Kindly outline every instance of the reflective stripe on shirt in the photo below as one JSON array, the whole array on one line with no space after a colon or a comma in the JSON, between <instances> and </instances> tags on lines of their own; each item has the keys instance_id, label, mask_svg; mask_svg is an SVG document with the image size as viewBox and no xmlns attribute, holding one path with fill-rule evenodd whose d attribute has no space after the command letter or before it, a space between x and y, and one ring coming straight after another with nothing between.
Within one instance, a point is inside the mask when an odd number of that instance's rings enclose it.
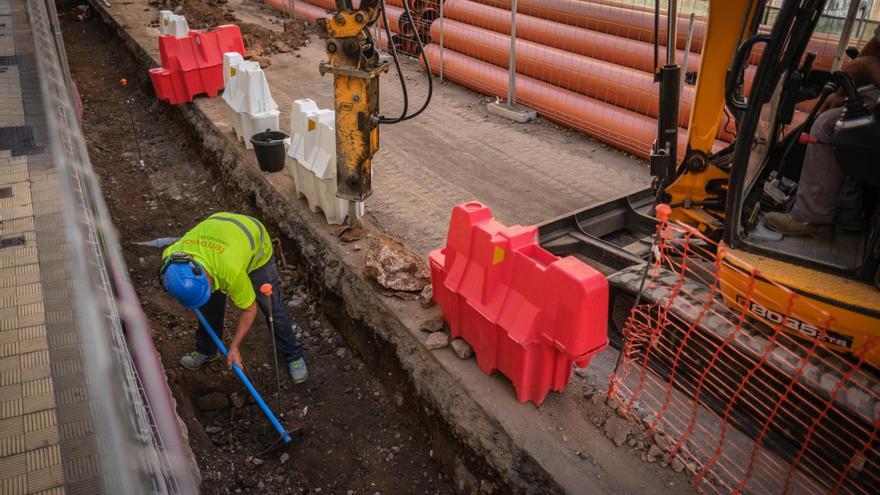
<instances>
[{"instance_id":1,"label":"reflective stripe on shirt","mask_svg":"<svg viewBox=\"0 0 880 495\"><path fill-rule=\"evenodd\" d=\"M249 216L247 218L251 220L257 227L257 228L260 233L260 238L259 251L251 256L251 258L248 264L247 271L250 272L253 268L254 263L262 258L264 251L265 234L262 225L257 220ZM209 219L231 222L238 227L247 236L252 252L256 249L255 241L251 232L239 221L233 218L216 215L207 218Z\"/></svg>"}]
</instances>

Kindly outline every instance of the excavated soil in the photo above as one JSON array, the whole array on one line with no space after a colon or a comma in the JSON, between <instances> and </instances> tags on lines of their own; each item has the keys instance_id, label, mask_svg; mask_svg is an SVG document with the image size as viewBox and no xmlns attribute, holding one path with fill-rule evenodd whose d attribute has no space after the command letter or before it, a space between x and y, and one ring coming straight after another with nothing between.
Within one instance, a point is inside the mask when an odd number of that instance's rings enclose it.
<instances>
[{"instance_id":1,"label":"excavated soil","mask_svg":"<svg viewBox=\"0 0 880 495\"><path fill-rule=\"evenodd\" d=\"M241 22L227 5L226 0L151 0L148 4L161 10L168 10L185 16L190 29L210 29L225 24L237 24L241 30L246 52L246 58L257 61L265 68L271 64L270 57L274 54L295 51L304 44L307 37L304 23L284 20L277 18L273 19L277 25L277 31L253 23ZM158 28L158 18L152 25Z\"/></svg>"},{"instance_id":2,"label":"excavated soil","mask_svg":"<svg viewBox=\"0 0 880 495\"><path fill-rule=\"evenodd\" d=\"M129 54L97 18L77 23L71 15L64 15L64 37L73 77L81 93L85 111L83 126L90 155L121 238L130 273L150 323L180 414L189 430L189 440L203 475L202 493L340 493L345 494L452 493L451 482L432 459L431 442L419 416L412 412L400 410L369 368L346 345L340 334L322 317L321 303L308 292L306 274L291 264L281 270L287 296L312 373L309 383L296 386L283 374L284 424L302 429L303 436L286 458L281 452L259 458L257 454L276 437L272 429L223 362L214 362L201 372L189 372L178 367L178 357L192 350L195 318L162 292L156 276L161 250L135 243L179 234L213 211L230 210L257 214L247 201L213 176L178 116L136 81L145 81ZM260 317L242 349L247 371L273 408L277 407L271 343L265 323ZM192 27L200 27L189 10L187 14ZM227 332L235 316L231 309L227 319ZM124 78L131 82L124 89L119 82ZM225 13L215 21L230 22ZM139 150L146 166L139 167ZM188 0L187 5L202 4Z\"/></svg>"}]
</instances>

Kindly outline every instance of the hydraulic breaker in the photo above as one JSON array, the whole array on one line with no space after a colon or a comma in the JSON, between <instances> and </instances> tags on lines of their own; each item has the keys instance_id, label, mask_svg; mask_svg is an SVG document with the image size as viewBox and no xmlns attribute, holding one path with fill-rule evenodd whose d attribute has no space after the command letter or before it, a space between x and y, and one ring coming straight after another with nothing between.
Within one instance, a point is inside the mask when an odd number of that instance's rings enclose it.
<instances>
[{"instance_id":1,"label":"hydraulic breaker","mask_svg":"<svg viewBox=\"0 0 880 495\"><path fill-rule=\"evenodd\" d=\"M319 69L321 74L332 73L334 78L335 129L337 152L337 196L350 201L362 201L371 195L371 160L379 146L379 75L388 70L389 62L380 59L369 29L377 20L379 13L379 0L363 0L357 9L353 8L350 0L336 0L337 10L332 17L317 20L321 35L325 40L327 60L320 63Z\"/></svg>"}]
</instances>

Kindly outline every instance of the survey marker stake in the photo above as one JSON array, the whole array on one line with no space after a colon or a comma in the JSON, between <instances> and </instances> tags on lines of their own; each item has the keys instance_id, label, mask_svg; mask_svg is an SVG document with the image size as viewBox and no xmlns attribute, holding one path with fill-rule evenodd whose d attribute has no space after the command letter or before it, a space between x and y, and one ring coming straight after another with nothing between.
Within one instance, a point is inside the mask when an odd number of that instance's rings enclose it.
<instances>
[{"instance_id":1,"label":"survey marker stake","mask_svg":"<svg viewBox=\"0 0 880 495\"><path fill-rule=\"evenodd\" d=\"M277 390L277 400L279 416L283 418L284 416L284 409L282 404L281 385L277 351L275 339L275 330L271 296L272 296L272 285L268 283L264 283L260 288L261 293L266 297L266 303L267 307L270 333L270 337L272 342Z\"/></svg>"},{"instance_id":2,"label":"survey marker stake","mask_svg":"<svg viewBox=\"0 0 880 495\"><path fill-rule=\"evenodd\" d=\"M126 108L131 124L132 132L136 145L139 157L139 165L141 169L145 169L145 164L143 156L140 145L135 122L130 107L133 99L125 98ZM124 89L127 85L127 79L124 78L120 80L120 86Z\"/></svg>"}]
</instances>

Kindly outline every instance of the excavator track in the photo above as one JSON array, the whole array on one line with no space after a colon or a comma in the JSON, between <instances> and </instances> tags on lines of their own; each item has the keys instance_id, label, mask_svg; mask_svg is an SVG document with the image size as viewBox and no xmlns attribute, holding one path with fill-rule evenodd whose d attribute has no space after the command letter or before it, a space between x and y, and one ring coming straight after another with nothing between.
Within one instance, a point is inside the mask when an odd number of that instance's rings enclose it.
<instances>
[{"instance_id":1,"label":"excavator track","mask_svg":"<svg viewBox=\"0 0 880 495\"><path fill-rule=\"evenodd\" d=\"M664 380L673 382L677 389L735 426L750 437L831 487L849 493L880 493L880 441L877 436L880 419L880 376L875 369L822 347L820 342L808 342L775 328L725 303L717 289L704 282L685 277L664 268L652 267L639 299L641 311L634 311L633 305L642 283L645 265L635 265L611 275L613 324L622 332L629 361L639 363Z\"/></svg>"}]
</instances>

